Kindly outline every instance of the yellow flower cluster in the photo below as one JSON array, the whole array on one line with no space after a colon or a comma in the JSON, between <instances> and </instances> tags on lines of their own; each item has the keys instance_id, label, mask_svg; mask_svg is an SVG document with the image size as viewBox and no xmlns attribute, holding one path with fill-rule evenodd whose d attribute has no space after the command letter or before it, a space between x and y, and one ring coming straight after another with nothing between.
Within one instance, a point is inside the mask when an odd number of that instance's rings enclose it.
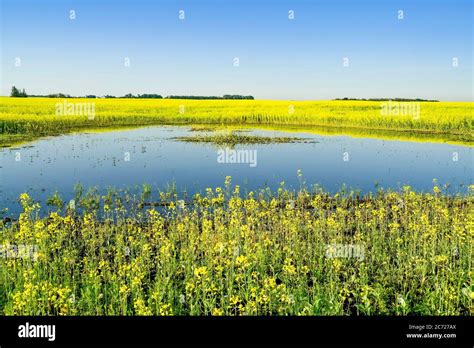
<instances>
[{"instance_id":1,"label":"yellow flower cluster","mask_svg":"<svg viewBox=\"0 0 474 348\"><path fill-rule=\"evenodd\" d=\"M341 193L333 195L320 191L303 189L294 193L283 186L275 193L263 190L241 195L240 188L231 186L231 178L227 177L223 188L209 189L202 195L197 194L185 206L173 193L159 193L166 203L158 209L132 209L124 215L123 206L106 197L107 210L96 206L83 210L59 210L41 218L38 205L25 193L20 198L23 210L17 222L3 228L0 243L9 247L20 244L38 245L38 257L34 260L0 257L0 285L6 295L0 301L0 313L20 315L36 314L143 315L269 315L403 314L457 315L469 312L472 292L453 288L452 284L463 284L463 289L470 289L469 263L472 258L472 241L474 234L473 189L465 196L444 196L442 192L419 194L407 186L400 192L389 192L363 197ZM362 250L366 255L338 254L330 245L343 245L348 251Z\"/></svg>"}]
</instances>

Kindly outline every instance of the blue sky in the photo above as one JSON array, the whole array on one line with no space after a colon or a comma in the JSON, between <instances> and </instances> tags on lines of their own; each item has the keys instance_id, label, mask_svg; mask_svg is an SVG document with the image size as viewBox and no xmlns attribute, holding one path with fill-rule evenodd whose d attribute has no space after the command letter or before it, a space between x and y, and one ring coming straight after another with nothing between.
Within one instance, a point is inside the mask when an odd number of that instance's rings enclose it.
<instances>
[{"instance_id":1,"label":"blue sky","mask_svg":"<svg viewBox=\"0 0 474 348\"><path fill-rule=\"evenodd\" d=\"M165 95L212 95L235 94L252 95L259 99L330 99L340 97L414 97L444 100L473 100L473 56L472 52L473 16L472 0L327 0L247 1L189 0L149 1L139 0L99 1L1 0L1 95L8 95L13 84L32 94L62 92L74 95L97 94L157 93ZM179 20L179 10L185 10L185 20ZM69 19L70 10L75 10L76 19ZM294 10L294 20L288 18L288 10ZM349 66L343 67L343 57L349 58ZM398 10L403 10L403 20L398 19ZM239 67L234 66L234 57L239 57ZM17 56L21 61L21 66L14 66ZM453 58L457 58L459 66L453 67ZM125 66L125 58L130 58L130 67Z\"/></svg>"}]
</instances>

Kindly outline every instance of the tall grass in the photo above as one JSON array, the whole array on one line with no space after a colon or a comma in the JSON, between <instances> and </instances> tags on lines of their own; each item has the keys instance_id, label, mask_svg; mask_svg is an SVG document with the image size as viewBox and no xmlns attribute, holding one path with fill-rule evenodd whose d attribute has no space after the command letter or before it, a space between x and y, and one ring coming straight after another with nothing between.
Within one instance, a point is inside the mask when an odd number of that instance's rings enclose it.
<instances>
[{"instance_id":1,"label":"tall grass","mask_svg":"<svg viewBox=\"0 0 474 348\"><path fill-rule=\"evenodd\" d=\"M20 198L24 211L16 223L1 226L0 241L5 253L0 260L0 314L13 315L376 315L467 315L472 312L473 286L472 277L473 195L450 197L442 194L436 185L430 194L417 193L406 187L400 192L381 192L364 196L342 192L330 195L316 188L309 190L303 187L297 192L287 190L283 185L276 191L263 190L243 196L227 177L224 187L211 189L187 202L180 201L170 192L161 194L161 207L156 209L144 204L150 192L145 192L134 204L130 197L110 194L103 197L80 194L75 208L63 207L60 197L55 197L59 209L42 218L38 213L39 206L25 193ZM364 252L363 257L344 257L327 254L332 245L358 245ZM4 255L13 245L38 245L36 260Z\"/></svg>"}]
</instances>

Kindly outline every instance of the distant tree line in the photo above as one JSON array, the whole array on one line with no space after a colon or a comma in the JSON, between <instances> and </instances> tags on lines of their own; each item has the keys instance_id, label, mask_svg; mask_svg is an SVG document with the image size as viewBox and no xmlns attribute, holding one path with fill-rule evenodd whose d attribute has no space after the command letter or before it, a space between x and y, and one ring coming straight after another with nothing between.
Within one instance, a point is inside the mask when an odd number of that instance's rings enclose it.
<instances>
[{"instance_id":1,"label":"distant tree line","mask_svg":"<svg viewBox=\"0 0 474 348\"><path fill-rule=\"evenodd\" d=\"M138 94L136 95L129 93L121 97L117 97L112 95L96 96L97 95L76 96L72 96L68 94L59 93L44 95L28 95L25 91L25 89L20 90L14 86L12 86L10 97L37 97L60 98L120 98L143 99L186 99L209 100L222 100L226 99L243 100L243 99L250 100L254 100L254 96L234 95L226 94L221 97L219 96L195 96L191 95L187 96L172 95L164 97L162 95L150 93L151 94ZM333 100L342 101L397 101L401 102L405 101L422 102L438 102L438 100L434 100L418 98L415 99L411 98L353 98L345 97L343 98L337 98Z\"/></svg>"},{"instance_id":2,"label":"distant tree line","mask_svg":"<svg viewBox=\"0 0 474 348\"><path fill-rule=\"evenodd\" d=\"M54 98L72 98L72 96L68 94L58 93L54 94L45 95L47 96L45 97ZM39 96L37 97L41 97L43 96Z\"/></svg>"},{"instance_id":3,"label":"distant tree line","mask_svg":"<svg viewBox=\"0 0 474 348\"><path fill-rule=\"evenodd\" d=\"M135 95L131 93L129 93L121 97L117 97L112 95L96 96L97 95L76 96L72 96L68 94L59 93L44 95L27 95L24 89L22 91L18 90L14 85L11 91L11 97L37 97L60 98L120 98L143 99L160 99L164 98L169 99L216 99L220 100L225 99L249 99L254 100L254 96L232 95L227 94L221 97L217 96L177 96L173 95L164 97L162 95L150 93L151 94L139 94Z\"/></svg>"},{"instance_id":4,"label":"distant tree line","mask_svg":"<svg viewBox=\"0 0 474 348\"><path fill-rule=\"evenodd\" d=\"M166 99L214 99L218 100L227 99L244 99L253 100L254 98L253 96L233 95L229 95L225 95L221 97L217 96L177 96L175 95L167 96Z\"/></svg>"},{"instance_id":5,"label":"distant tree line","mask_svg":"<svg viewBox=\"0 0 474 348\"><path fill-rule=\"evenodd\" d=\"M13 86L11 90L11 92L10 96L13 97L28 97L28 96L25 91L25 89L24 89L21 91L14 86Z\"/></svg>"},{"instance_id":6,"label":"distant tree line","mask_svg":"<svg viewBox=\"0 0 474 348\"><path fill-rule=\"evenodd\" d=\"M254 96L232 95L227 94L221 97L219 96L197 96L191 95L187 96L185 95L181 96L177 95L172 95L164 97L158 94L140 94L134 95L130 93L123 96L122 98L126 98L149 99L159 99L163 98L168 99L198 99L203 100L203 99L207 100L209 99L213 100L213 99L217 100L228 99L254 99Z\"/></svg>"},{"instance_id":7,"label":"distant tree line","mask_svg":"<svg viewBox=\"0 0 474 348\"><path fill-rule=\"evenodd\" d=\"M161 99L163 98L162 95L156 94L140 94L134 95L130 93L122 97L123 98L128 98L145 99Z\"/></svg>"},{"instance_id":8,"label":"distant tree line","mask_svg":"<svg viewBox=\"0 0 474 348\"><path fill-rule=\"evenodd\" d=\"M241 99L254 100L254 97L249 95L250 96L233 95L226 95L228 94L224 95L222 99Z\"/></svg>"},{"instance_id":9,"label":"distant tree line","mask_svg":"<svg viewBox=\"0 0 474 348\"><path fill-rule=\"evenodd\" d=\"M59 98L73 98L72 96L68 94L58 93L46 95L28 95L25 90L26 89L19 90L16 86L12 86L10 96L13 97L40 97Z\"/></svg>"},{"instance_id":10,"label":"distant tree line","mask_svg":"<svg viewBox=\"0 0 474 348\"><path fill-rule=\"evenodd\" d=\"M347 97L343 98L337 98L333 100L361 101L401 101L399 102L406 101L427 102L439 102L439 100L435 100L416 98L417 99L409 98L350 98Z\"/></svg>"},{"instance_id":11,"label":"distant tree line","mask_svg":"<svg viewBox=\"0 0 474 348\"><path fill-rule=\"evenodd\" d=\"M184 96L173 95L165 97L167 99L223 99L222 97L216 96Z\"/></svg>"}]
</instances>

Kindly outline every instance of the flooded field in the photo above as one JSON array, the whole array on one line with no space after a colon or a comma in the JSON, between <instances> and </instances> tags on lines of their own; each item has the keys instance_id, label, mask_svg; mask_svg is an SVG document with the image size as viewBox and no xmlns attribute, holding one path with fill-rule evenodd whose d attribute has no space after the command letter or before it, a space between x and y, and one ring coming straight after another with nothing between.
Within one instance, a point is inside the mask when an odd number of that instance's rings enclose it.
<instances>
[{"instance_id":1,"label":"flooded field","mask_svg":"<svg viewBox=\"0 0 474 348\"><path fill-rule=\"evenodd\" d=\"M41 139L21 147L0 149L1 162L0 207L9 209L8 215L15 215L21 210L17 200L21 193L28 192L34 200L44 203L50 195L56 191L67 201L72 198L74 185L81 183L85 188L96 187L103 193L110 187L118 189L141 190L144 183L149 184L154 191L165 190L171 185L175 186L178 194L202 192L208 187L222 186L226 176L231 176L234 183L240 185L244 192L268 186L273 189L278 188L283 180L288 188L299 189L303 181L309 186L316 184L331 193L339 191L344 185L348 189L358 190L362 193L374 192L379 188L397 190L406 184L418 191L432 191L434 178L441 185L449 185L447 193L467 193L466 185L472 184L473 154L472 147L437 143L423 143L375 139L354 138L346 136L326 136L313 134L262 130L253 130L242 133L249 136L298 138L302 141L283 143L253 144L241 144L231 145L182 141L176 138L206 135L210 132L192 132L190 127L153 126L141 128L95 133L91 132L79 133ZM302 176L297 175L298 170L302 172Z\"/></svg>"}]
</instances>

